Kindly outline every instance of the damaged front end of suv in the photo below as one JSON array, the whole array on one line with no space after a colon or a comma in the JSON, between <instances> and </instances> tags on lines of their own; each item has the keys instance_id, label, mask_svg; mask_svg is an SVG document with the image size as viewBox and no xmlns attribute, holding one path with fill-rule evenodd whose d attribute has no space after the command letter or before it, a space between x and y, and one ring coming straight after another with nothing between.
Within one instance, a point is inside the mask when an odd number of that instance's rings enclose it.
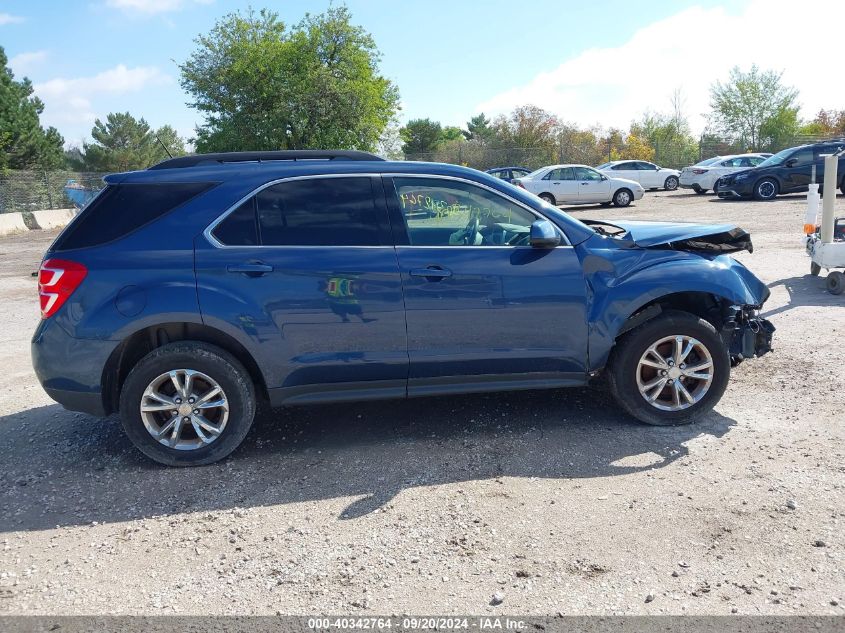
<instances>
[{"instance_id":1,"label":"damaged front end of suv","mask_svg":"<svg viewBox=\"0 0 845 633\"><path fill-rule=\"evenodd\" d=\"M592 298L591 365L596 372L605 365L617 338L668 311L681 311L698 315L713 325L729 352L732 366L746 359L762 356L772 350L772 340L775 327L759 313L770 294L769 288L741 263L729 255L745 251L754 252L751 237L746 231L733 225L723 224L718 225L620 220L606 221L584 220L597 234L584 243L584 269Z\"/></svg>"}]
</instances>

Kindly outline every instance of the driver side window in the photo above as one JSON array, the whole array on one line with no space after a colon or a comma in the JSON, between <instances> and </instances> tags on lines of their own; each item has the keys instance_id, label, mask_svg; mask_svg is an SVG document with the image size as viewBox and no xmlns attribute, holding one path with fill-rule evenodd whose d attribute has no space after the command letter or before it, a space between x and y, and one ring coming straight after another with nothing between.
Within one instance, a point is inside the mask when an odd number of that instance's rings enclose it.
<instances>
[{"instance_id":1,"label":"driver side window","mask_svg":"<svg viewBox=\"0 0 845 633\"><path fill-rule=\"evenodd\" d=\"M408 236L408 243L412 246L511 246L528 245L530 241L530 226L537 218L527 210L490 191L468 183L430 178L395 177L393 181L398 205Z\"/></svg>"}]
</instances>

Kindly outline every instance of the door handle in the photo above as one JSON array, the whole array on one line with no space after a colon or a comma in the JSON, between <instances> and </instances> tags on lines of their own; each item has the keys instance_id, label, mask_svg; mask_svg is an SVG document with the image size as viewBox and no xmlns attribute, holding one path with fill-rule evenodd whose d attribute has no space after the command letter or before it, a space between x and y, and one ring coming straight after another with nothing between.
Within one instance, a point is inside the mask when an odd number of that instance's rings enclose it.
<instances>
[{"instance_id":1,"label":"door handle","mask_svg":"<svg viewBox=\"0 0 845 633\"><path fill-rule=\"evenodd\" d=\"M588 182L582 182L579 184L583 185L587 185L590 183Z\"/></svg>"},{"instance_id":2,"label":"door handle","mask_svg":"<svg viewBox=\"0 0 845 633\"><path fill-rule=\"evenodd\" d=\"M410 271L410 275L416 277L424 277L430 281L438 281L452 276L452 272L450 270L437 266L429 266L431 267L412 269Z\"/></svg>"},{"instance_id":3,"label":"door handle","mask_svg":"<svg viewBox=\"0 0 845 633\"><path fill-rule=\"evenodd\" d=\"M240 273L250 277L259 277L264 275L273 271L273 266L265 264L261 262L253 262L227 266L227 271L233 273Z\"/></svg>"}]
</instances>

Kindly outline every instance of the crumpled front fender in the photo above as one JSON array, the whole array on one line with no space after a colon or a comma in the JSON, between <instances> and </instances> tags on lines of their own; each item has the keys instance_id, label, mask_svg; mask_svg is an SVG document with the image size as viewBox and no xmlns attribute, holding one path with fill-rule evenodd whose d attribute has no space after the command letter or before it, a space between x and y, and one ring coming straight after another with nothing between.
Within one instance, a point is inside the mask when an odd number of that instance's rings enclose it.
<instances>
[{"instance_id":1,"label":"crumpled front fender","mask_svg":"<svg viewBox=\"0 0 845 633\"><path fill-rule=\"evenodd\" d=\"M629 317L648 304L667 295L693 292L706 293L737 306L759 307L768 299L770 292L766 285L742 264L729 256L710 257L686 252L657 249L593 249L586 250L582 259L587 282L592 292L592 298L589 316L589 364L591 371L596 371L605 365L616 338Z\"/></svg>"}]
</instances>

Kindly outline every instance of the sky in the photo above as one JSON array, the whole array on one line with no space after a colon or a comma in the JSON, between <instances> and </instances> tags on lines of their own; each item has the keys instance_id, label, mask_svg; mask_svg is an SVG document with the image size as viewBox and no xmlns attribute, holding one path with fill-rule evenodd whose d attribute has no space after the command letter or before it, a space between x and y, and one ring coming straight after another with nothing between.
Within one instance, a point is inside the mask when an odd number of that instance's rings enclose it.
<instances>
[{"instance_id":1,"label":"sky","mask_svg":"<svg viewBox=\"0 0 845 633\"><path fill-rule=\"evenodd\" d=\"M555 114L562 120L584 126L625 127L646 112L669 111L671 95L680 88L685 112L695 134L705 129L710 85L725 78L733 65L783 71L783 82L800 90L801 115L809 119L821 108L845 109L845 85L837 69L842 55L835 25L845 24L845 1L815 0L806 21L793 0L594 0L590 2L530 0L346 0L354 21L372 34L382 54L381 72L398 85L402 103L400 121L427 116L448 125L462 125L480 111L492 117L531 102ZM190 98L180 89L178 64L189 58L197 35L208 32L222 15L249 7L274 9L288 25L297 23L306 12L319 13L330 6L329 0L0 0L0 41L16 77L28 76L45 105L41 123L57 127L71 146L89 137L95 119L114 111L128 111L157 127L167 123L189 138L202 117L187 105Z\"/></svg>"}]
</instances>

